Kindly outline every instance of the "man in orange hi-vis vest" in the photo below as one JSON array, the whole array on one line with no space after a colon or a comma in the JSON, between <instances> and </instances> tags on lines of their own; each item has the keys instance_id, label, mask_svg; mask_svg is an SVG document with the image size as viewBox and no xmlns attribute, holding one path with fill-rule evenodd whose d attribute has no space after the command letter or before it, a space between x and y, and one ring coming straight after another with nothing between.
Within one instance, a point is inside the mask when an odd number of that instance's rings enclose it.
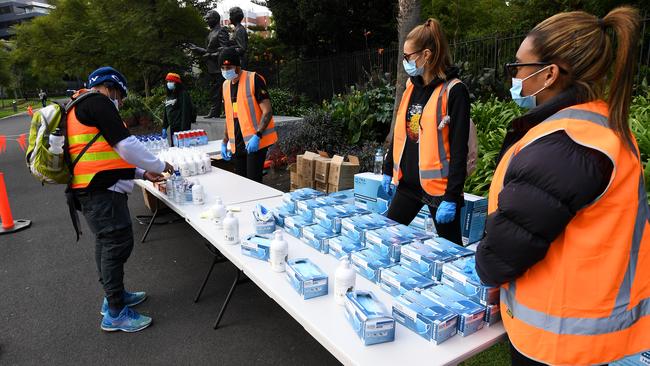
<instances>
[{"instance_id":1,"label":"man in orange hi-vis vest","mask_svg":"<svg viewBox=\"0 0 650 366\"><path fill-rule=\"evenodd\" d=\"M223 49L220 56L220 62L223 76L226 80L223 84L223 93L226 122L225 136L222 142L221 150L222 158L226 160L234 159L235 170L237 174L258 182L262 182L263 168L268 148L276 142L278 138L273 119L269 94L263 77L257 73L243 70L240 65L240 58L234 47Z\"/></svg>"},{"instance_id":2,"label":"man in orange hi-vis vest","mask_svg":"<svg viewBox=\"0 0 650 366\"><path fill-rule=\"evenodd\" d=\"M143 329L151 324L152 318L137 313L130 308L145 300L146 292L126 292L123 281L124 273L123 268L133 249L133 236L130 213L127 204L127 194L133 190L133 179L162 180L162 172L173 172L173 167L150 153L127 129L118 112L127 93L127 81L123 75L111 67L101 67L90 74L87 85L90 89L79 90L72 99L85 95L67 112L67 135L70 158L74 165L72 182L67 193L69 203L82 211L88 225L95 236L95 259L100 281L106 294L100 311L103 316L100 327L106 331L118 331L135 332ZM73 223L77 229L76 212L72 206Z\"/></svg>"}]
</instances>

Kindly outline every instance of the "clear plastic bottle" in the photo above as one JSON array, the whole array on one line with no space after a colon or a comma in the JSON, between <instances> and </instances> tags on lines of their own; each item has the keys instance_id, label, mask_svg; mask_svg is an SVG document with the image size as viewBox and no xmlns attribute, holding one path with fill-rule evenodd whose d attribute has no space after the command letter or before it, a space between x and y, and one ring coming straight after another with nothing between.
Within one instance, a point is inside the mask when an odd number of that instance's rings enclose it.
<instances>
[{"instance_id":1,"label":"clear plastic bottle","mask_svg":"<svg viewBox=\"0 0 650 366\"><path fill-rule=\"evenodd\" d=\"M49 167L52 171L60 171L63 166L63 149L65 138L62 134L60 129L58 127L50 134L49 139L49 146L48 151L50 152L51 156Z\"/></svg>"},{"instance_id":2,"label":"clear plastic bottle","mask_svg":"<svg viewBox=\"0 0 650 366\"><path fill-rule=\"evenodd\" d=\"M383 152L382 148L378 148L375 154L374 161L374 168L373 170L374 174L382 174L383 164Z\"/></svg>"}]
</instances>

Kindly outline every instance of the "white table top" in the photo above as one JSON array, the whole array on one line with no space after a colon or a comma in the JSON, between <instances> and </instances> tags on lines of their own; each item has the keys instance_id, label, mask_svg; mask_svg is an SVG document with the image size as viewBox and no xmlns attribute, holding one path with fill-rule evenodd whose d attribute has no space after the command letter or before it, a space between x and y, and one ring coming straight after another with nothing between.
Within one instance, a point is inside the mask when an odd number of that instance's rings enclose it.
<instances>
[{"instance_id":1,"label":"white table top","mask_svg":"<svg viewBox=\"0 0 650 366\"><path fill-rule=\"evenodd\" d=\"M239 245L231 246L221 244L216 238L220 237L215 225L209 220L201 219L198 213L189 213L185 218L196 230L216 247L235 265L242 270L250 279L289 313L313 336L340 361L345 364L358 365L373 365L456 364L489 347L500 340L505 333L501 323L491 327L486 327L467 337L455 336L440 345L430 343L398 323L394 342L368 346L364 346L346 320L343 307L336 304L333 295L333 280L338 261L331 255L318 252L301 241L286 234L285 238L289 244L289 258L307 257L329 275L329 295L305 301L297 294L285 278L285 274L273 272L268 263L242 255ZM239 204L241 212L235 215L239 218L240 233L242 237L254 232L252 212L257 202L271 208L280 205L282 198L277 197ZM388 310L392 308L393 298L369 280L357 275L356 288L371 291L379 297Z\"/></svg>"},{"instance_id":2,"label":"white table top","mask_svg":"<svg viewBox=\"0 0 650 366\"><path fill-rule=\"evenodd\" d=\"M283 192L276 189L253 181L224 170L213 167L210 173L190 177L191 180L197 181L203 186L205 206L199 210L201 211L205 210L215 202L217 196L220 196L225 206L268 198L282 196ZM152 183L140 180L136 180L136 184L145 188L160 199L181 216L185 217L184 211L189 210L195 210L191 207L201 207L190 205L178 205L168 200L167 196L158 191L153 187Z\"/></svg>"}]
</instances>

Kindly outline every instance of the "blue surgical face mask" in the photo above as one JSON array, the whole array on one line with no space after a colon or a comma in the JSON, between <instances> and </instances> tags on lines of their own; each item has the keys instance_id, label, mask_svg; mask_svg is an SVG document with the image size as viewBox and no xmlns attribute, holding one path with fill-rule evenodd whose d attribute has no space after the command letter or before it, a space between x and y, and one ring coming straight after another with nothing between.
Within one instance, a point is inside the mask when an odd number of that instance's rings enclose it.
<instances>
[{"instance_id":1,"label":"blue surgical face mask","mask_svg":"<svg viewBox=\"0 0 650 366\"><path fill-rule=\"evenodd\" d=\"M423 66L418 68L416 64L417 57L416 59L408 61L404 59L403 62L403 66L405 70L405 71L409 76L413 76L413 77L422 75L424 70L424 64Z\"/></svg>"},{"instance_id":2,"label":"blue surgical face mask","mask_svg":"<svg viewBox=\"0 0 650 366\"><path fill-rule=\"evenodd\" d=\"M512 98L516 104L523 108L527 109L531 109L536 107L536 95L547 87L546 85L534 93L528 96L522 96L521 94L523 86L523 82L533 76L550 67L551 65L543 68L523 79L516 78L512 78L512 86L510 90Z\"/></svg>"},{"instance_id":3,"label":"blue surgical face mask","mask_svg":"<svg viewBox=\"0 0 650 366\"><path fill-rule=\"evenodd\" d=\"M175 83L173 82L167 82L166 84L168 89L170 90L174 90L175 88Z\"/></svg>"},{"instance_id":4,"label":"blue surgical face mask","mask_svg":"<svg viewBox=\"0 0 650 366\"><path fill-rule=\"evenodd\" d=\"M235 69L230 69L226 70L222 70L222 76L227 80L232 80L236 78L237 76Z\"/></svg>"}]
</instances>

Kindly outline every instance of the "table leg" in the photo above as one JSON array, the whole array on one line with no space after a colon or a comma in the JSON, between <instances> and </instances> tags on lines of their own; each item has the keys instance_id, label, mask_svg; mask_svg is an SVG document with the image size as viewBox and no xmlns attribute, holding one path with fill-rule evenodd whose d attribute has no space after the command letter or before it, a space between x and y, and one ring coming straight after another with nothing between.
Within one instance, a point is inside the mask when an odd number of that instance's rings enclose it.
<instances>
[{"instance_id":1,"label":"table leg","mask_svg":"<svg viewBox=\"0 0 650 366\"><path fill-rule=\"evenodd\" d=\"M212 271L214 267L219 261L219 257L215 255L212 263L199 290L194 300L194 304L198 302L207 283L210 277Z\"/></svg>"},{"instance_id":2,"label":"table leg","mask_svg":"<svg viewBox=\"0 0 650 366\"><path fill-rule=\"evenodd\" d=\"M251 281L247 278L241 280L241 275L244 273L239 269L237 267L236 272L237 270L236 276L233 282L225 300L220 310L216 321L213 328L217 329L221 320L230 301L237 285L245 283Z\"/></svg>"},{"instance_id":3,"label":"table leg","mask_svg":"<svg viewBox=\"0 0 650 366\"><path fill-rule=\"evenodd\" d=\"M155 220L158 213L158 205L156 205L156 208L151 219L143 236L141 240L141 243L144 243L152 226L153 226Z\"/></svg>"}]
</instances>

